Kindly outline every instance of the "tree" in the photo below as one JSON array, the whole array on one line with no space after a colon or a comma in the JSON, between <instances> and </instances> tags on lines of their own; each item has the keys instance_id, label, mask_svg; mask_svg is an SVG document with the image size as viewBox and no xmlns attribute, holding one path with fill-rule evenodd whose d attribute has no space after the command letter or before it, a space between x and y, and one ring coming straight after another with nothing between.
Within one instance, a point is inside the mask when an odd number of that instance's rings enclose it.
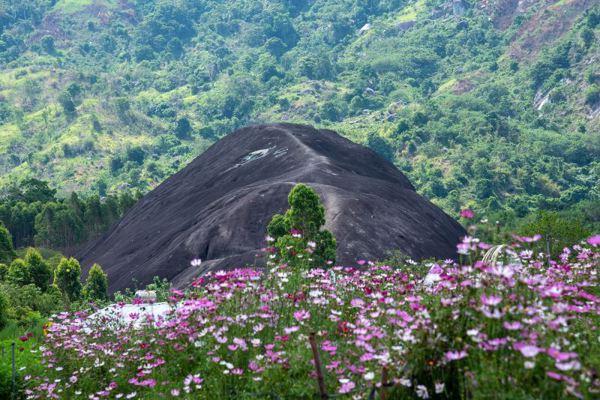
<instances>
[{"instance_id":1,"label":"tree","mask_svg":"<svg viewBox=\"0 0 600 400\"><path fill-rule=\"evenodd\" d=\"M106 273L102 269L100 265L94 264L89 271L84 290L85 297L92 300L108 300L108 279Z\"/></svg>"},{"instance_id":2,"label":"tree","mask_svg":"<svg viewBox=\"0 0 600 400\"><path fill-rule=\"evenodd\" d=\"M9 267L5 264L4 263L0 263L0 282L4 281L6 278L8 273L8 269Z\"/></svg>"},{"instance_id":3,"label":"tree","mask_svg":"<svg viewBox=\"0 0 600 400\"><path fill-rule=\"evenodd\" d=\"M272 37L266 41L265 45L264 45L267 51L272 55L277 58L279 58L286 52L287 48L286 44L280 39L276 37Z\"/></svg>"},{"instance_id":4,"label":"tree","mask_svg":"<svg viewBox=\"0 0 600 400\"><path fill-rule=\"evenodd\" d=\"M180 139L185 139L189 138L192 131L192 127L190 122L188 118L184 117L178 120L175 132L176 137Z\"/></svg>"},{"instance_id":5,"label":"tree","mask_svg":"<svg viewBox=\"0 0 600 400\"><path fill-rule=\"evenodd\" d=\"M32 283L32 277L25 261L21 259L16 259L10 264L7 275L7 280L17 286L24 286Z\"/></svg>"},{"instance_id":6,"label":"tree","mask_svg":"<svg viewBox=\"0 0 600 400\"><path fill-rule=\"evenodd\" d=\"M593 85L587 90L585 99L587 104L591 106L595 106L600 103L600 86L596 85Z\"/></svg>"},{"instance_id":7,"label":"tree","mask_svg":"<svg viewBox=\"0 0 600 400\"><path fill-rule=\"evenodd\" d=\"M143 163L146 156L146 154L144 150L139 146L135 146L127 149L126 154L128 162L129 161L131 161L139 165Z\"/></svg>"},{"instance_id":8,"label":"tree","mask_svg":"<svg viewBox=\"0 0 600 400\"><path fill-rule=\"evenodd\" d=\"M8 310L9 302L6 295L3 291L0 291L0 330L4 328L5 327L8 320L7 312Z\"/></svg>"},{"instance_id":9,"label":"tree","mask_svg":"<svg viewBox=\"0 0 600 400\"><path fill-rule=\"evenodd\" d=\"M306 261L310 267L324 267L328 262L335 263L336 241L332 233L322 228L325 223L325 211L318 194L311 188L304 184L297 184L288 195L289 208L284 215L278 214L274 215L267 228L269 235L273 238L279 261L293 264L299 261L302 265ZM306 252L306 260L297 257Z\"/></svg>"},{"instance_id":10,"label":"tree","mask_svg":"<svg viewBox=\"0 0 600 400\"><path fill-rule=\"evenodd\" d=\"M65 113L68 117L72 117L75 116L76 112L76 107L74 102L71 96L68 92L63 92L58 96L58 100L62 107Z\"/></svg>"},{"instance_id":11,"label":"tree","mask_svg":"<svg viewBox=\"0 0 600 400\"><path fill-rule=\"evenodd\" d=\"M50 35L46 35L42 37L40 42L43 50L47 53L50 54L54 54L56 49L55 48L54 38Z\"/></svg>"},{"instance_id":12,"label":"tree","mask_svg":"<svg viewBox=\"0 0 600 400\"><path fill-rule=\"evenodd\" d=\"M593 30L588 27L586 27L582 30L581 35L581 37L584 43L585 48L590 48L590 47L595 39L595 35L593 31Z\"/></svg>"},{"instance_id":13,"label":"tree","mask_svg":"<svg viewBox=\"0 0 600 400\"><path fill-rule=\"evenodd\" d=\"M80 298L82 286L80 281L81 273L81 268L79 262L74 258L66 259L68 258L62 258L54 273L54 283L63 293L69 301L74 301Z\"/></svg>"},{"instance_id":14,"label":"tree","mask_svg":"<svg viewBox=\"0 0 600 400\"><path fill-rule=\"evenodd\" d=\"M575 244L588 237L591 233L583 224L580 220L576 219L566 218L555 212L542 211L537 214L533 220L522 227L519 232L524 235L531 236L537 234L541 234L545 252L555 257L562 252L563 248Z\"/></svg>"},{"instance_id":15,"label":"tree","mask_svg":"<svg viewBox=\"0 0 600 400\"><path fill-rule=\"evenodd\" d=\"M123 120L127 119L131 107L129 99L125 97L119 97L115 99L115 106L117 110L118 116Z\"/></svg>"},{"instance_id":16,"label":"tree","mask_svg":"<svg viewBox=\"0 0 600 400\"><path fill-rule=\"evenodd\" d=\"M369 133L367 141L367 146L374 151L384 158L390 161L394 161L394 152L391 146L388 141L384 138L374 133Z\"/></svg>"},{"instance_id":17,"label":"tree","mask_svg":"<svg viewBox=\"0 0 600 400\"><path fill-rule=\"evenodd\" d=\"M49 183L35 178L31 178L22 181L19 186L18 191L16 195L18 200L21 200L27 203L40 202L51 202L55 201L56 190L49 187Z\"/></svg>"},{"instance_id":18,"label":"tree","mask_svg":"<svg viewBox=\"0 0 600 400\"><path fill-rule=\"evenodd\" d=\"M33 284L34 284L44 292L47 290L51 276L51 270L49 265L44 260L39 252L33 248L29 248L26 253L24 261L25 261L28 271L30 277Z\"/></svg>"},{"instance_id":19,"label":"tree","mask_svg":"<svg viewBox=\"0 0 600 400\"><path fill-rule=\"evenodd\" d=\"M9 232L0 220L0 263L8 263L12 261L16 256L13 246L12 238Z\"/></svg>"}]
</instances>

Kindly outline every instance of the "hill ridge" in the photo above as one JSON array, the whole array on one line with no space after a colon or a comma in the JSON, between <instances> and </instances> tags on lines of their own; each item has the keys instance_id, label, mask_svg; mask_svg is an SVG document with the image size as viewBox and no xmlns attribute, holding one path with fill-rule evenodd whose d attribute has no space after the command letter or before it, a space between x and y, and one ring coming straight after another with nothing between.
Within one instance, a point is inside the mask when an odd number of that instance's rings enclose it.
<instances>
[{"instance_id":1,"label":"hill ridge","mask_svg":"<svg viewBox=\"0 0 600 400\"><path fill-rule=\"evenodd\" d=\"M388 256L388 251L399 249L416 258L431 257L452 257L455 253L455 245L464 232L460 225L414 191L407 179L390 163L368 149L353 143L332 132L296 124L255 125L241 129L227 136L139 201L112 230L77 254L85 268L99 262L108 274L112 291L121 290L131 284L133 277L141 284L149 282L155 275L170 279L176 286L184 286L201 273L214 269L264 265L264 255L261 250L265 246L266 226L273 215L287 209L287 195L295 184L302 182L312 186L320 195L326 208L326 227L339 236L338 260L343 264L354 265L359 258L382 259ZM248 154L267 148L275 148L263 156L223 173ZM306 156L307 148L327 161L326 168L315 168L314 159ZM203 262L201 269L190 267L190 260L201 258ZM274 156L276 149L287 149L285 156Z\"/></svg>"}]
</instances>

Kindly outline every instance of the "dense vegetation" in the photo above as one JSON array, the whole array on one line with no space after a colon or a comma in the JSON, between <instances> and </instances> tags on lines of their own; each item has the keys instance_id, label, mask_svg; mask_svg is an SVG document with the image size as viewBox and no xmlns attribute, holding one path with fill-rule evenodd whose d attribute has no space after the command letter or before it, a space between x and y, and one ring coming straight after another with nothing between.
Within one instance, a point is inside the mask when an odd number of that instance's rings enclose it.
<instances>
[{"instance_id":1,"label":"dense vegetation","mask_svg":"<svg viewBox=\"0 0 600 400\"><path fill-rule=\"evenodd\" d=\"M29 246L34 246L68 250L79 244L96 237L103 233L117 221L137 200L140 196L139 192L132 195L129 191L125 190L118 195L109 195L101 199L99 195L91 195L83 197L74 192L66 199L57 198L55 189L50 188L47 182L32 178L23 181L18 185L12 185L8 187L4 194L0 194L0 220L12 236L12 245L17 248ZM0 242L0 262L6 262L7 256L3 256L3 246Z\"/></svg>"},{"instance_id":2,"label":"dense vegetation","mask_svg":"<svg viewBox=\"0 0 600 400\"><path fill-rule=\"evenodd\" d=\"M503 1L389 0L276 0L265 2L246 0L134 0L125 2L109 0L41 0L18 2L3 0L0 9L0 186L31 177L47 180L66 197L70 192L97 193L102 197L130 186L145 191L155 186L215 140L236 127L255 122L283 120L305 122L335 129L356 141L364 143L392 161L408 175L421 193L454 214L464 205L507 221L540 209L598 225L599 217L588 212L599 207L600 183L600 71L596 60L600 50L600 9L589 2L527 0L518 9ZM62 246L77 239L64 238ZM18 243L22 234L13 232Z\"/></svg>"}]
</instances>

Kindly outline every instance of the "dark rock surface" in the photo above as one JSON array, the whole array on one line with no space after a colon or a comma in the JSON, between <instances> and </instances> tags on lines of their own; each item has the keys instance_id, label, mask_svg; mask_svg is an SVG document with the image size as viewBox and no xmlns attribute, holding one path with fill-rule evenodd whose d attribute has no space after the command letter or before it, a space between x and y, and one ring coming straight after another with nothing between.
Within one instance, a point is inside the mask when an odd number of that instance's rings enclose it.
<instances>
[{"instance_id":1,"label":"dark rock surface","mask_svg":"<svg viewBox=\"0 0 600 400\"><path fill-rule=\"evenodd\" d=\"M417 193L405 176L390 163L369 149L353 143L334 132L298 125L278 124L243 128L227 136L140 200L111 231L76 255L87 270L94 262L100 263L108 274L111 292L132 286L133 278L142 285L150 282L154 276L166 277L177 286L184 286L207 270L264 265L263 247L267 224L274 213L283 212L287 207L287 195L295 184L301 182L309 184L321 195L326 211L327 227L338 237L338 265L354 265L358 259L383 259L394 249L415 258L435 257L442 258L454 257L456 244L465 232L459 224ZM202 267L191 267L190 261L195 258L203 259Z\"/></svg>"}]
</instances>

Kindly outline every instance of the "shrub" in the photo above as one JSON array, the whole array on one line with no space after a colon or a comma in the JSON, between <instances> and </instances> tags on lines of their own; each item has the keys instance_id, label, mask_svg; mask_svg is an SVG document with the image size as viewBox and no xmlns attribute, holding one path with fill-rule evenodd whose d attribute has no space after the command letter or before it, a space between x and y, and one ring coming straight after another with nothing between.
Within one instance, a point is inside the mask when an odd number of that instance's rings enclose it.
<instances>
[{"instance_id":1,"label":"shrub","mask_svg":"<svg viewBox=\"0 0 600 400\"><path fill-rule=\"evenodd\" d=\"M47 290L51 276L51 270L49 265L44 260L41 255L37 250L31 248L28 249L24 260L27 266L28 272L31 278L31 283L33 283L43 291Z\"/></svg>"},{"instance_id":2,"label":"shrub","mask_svg":"<svg viewBox=\"0 0 600 400\"><path fill-rule=\"evenodd\" d=\"M0 282L4 281L6 279L8 272L8 265L1 263L0 264Z\"/></svg>"},{"instance_id":3,"label":"shrub","mask_svg":"<svg viewBox=\"0 0 600 400\"><path fill-rule=\"evenodd\" d=\"M40 42L43 49L46 53L51 54L55 53L55 44L54 39L51 35L46 35L42 37Z\"/></svg>"},{"instance_id":4,"label":"shrub","mask_svg":"<svg viewBox=\"0 0 600 400\"><path fill-rule=\"evenodd\" d=\"M11 283L18 286L24 286L32 283L33 281L30 271L27 265L24 260L20 259L16 259L11 263L9 267L7 276L7 280Z\"/></svg>"},{"instance_id":5,"label":"shrub","mask_svg":"<svg viewBox=\"0 0 600 400\"><path fill-rule=\"evenodd\" d=\"M80 280L81 274L81 268L79 263L75 258L66 259L68 258L63 258L57 267L54 273L54 284L62 291L69 301L74 301L80 299L82 285Z\"/></svg>"},{"instance_id":6,"label":"shrub","mask_svg":"<svg viewBox=\"0 0 600 400\"><path fill-rule=\"evenodd\" d=\"M0 220L0 263L8 263L12 261L16 256L13 246L12 238L8 229L7 230Z\"/></svg>"},{"instance_id":7,"label":"shrub","mask_svg":"<svg viewBox=\"0 0 600 400\"><path fill-rule=\"evenodd\" d=\"M587 91L586 93L585 100L587 105L594 106L600 104L600 86L596 85L592 85Z\"/></svg>"},{"instance_id":8,"label":"shrub","mask_svg":"<svg viewBox=\"0 0 600 400\"><path fill-rule=\"evenodd\" d=\"M4 292L0 290L0 330L1 330L5 327L8 320L7 311L8 313L8 300Z\"/></svg>"},{"instance_id":9,"label":"shrub","mask_svg":"<svg viewBox=\"0 0 600 400\"><path fill-rule=\"evenodd\" d=\"M86 283L84 290L85 297L91 300L97 300L104 301L108 299L108 281L106 273L105 274L100 265L94 264L89 271Z\"/></svg>"},{"instance_id":10,"label":"shrub","mask_svg":"<svg viewBox=\"0 0 600 400\"><path fill-rule=\"evenodd\" d=\"M189 138L192 131L192 127L190 122L188 118L182 117L184 118L180 118L177 122L177 125L175 129L175 134L177 138L181 139L185 139Z\"/></svg>"}]
</instances>

